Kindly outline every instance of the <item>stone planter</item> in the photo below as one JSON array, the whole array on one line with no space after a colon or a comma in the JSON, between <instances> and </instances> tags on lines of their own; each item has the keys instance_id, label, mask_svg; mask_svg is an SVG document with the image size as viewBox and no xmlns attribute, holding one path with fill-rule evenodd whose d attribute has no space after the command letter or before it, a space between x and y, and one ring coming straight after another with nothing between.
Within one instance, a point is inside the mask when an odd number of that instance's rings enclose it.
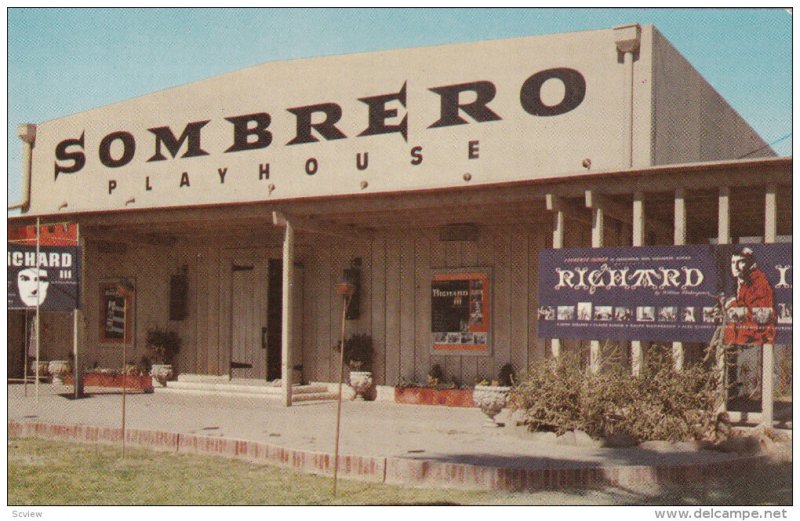
<instances>
[{"instance_id":1,"label":"stone planter","mask_svg":"<svg viewBox=\"0 0 800 521\"><path fill-rule=\"evenodd\" d=\"M475 403L488 418L486 425L488 427L498 427L502 425L494 420L495 416L500 413L505 406L511 387L507 386L494 386L476 385L473 391L473 398Z\"/></svg>"},{"instance_id":2,"label":"stone planter","mask_svg":"<svg viewBox=\"0 0 800 521\"><path fill-rule=\"evenodd\" d=\"M442 405L452 407L474 407L472 389L439 389L427 387L397 387L394 391L395 402L404 404L425 405Z\"/></svg>"},{"instance_id":3,"label":"stone planter","mask_svg":"<svg viewBox=\"0 0 800 521\"><path fill-rule=\"evenodd\" d=\"M166 382L171 379L174 375L173 366L170 364L153 364L151 369L150 374L154 383L154 386L157 385L161 387L166 387Z\"/></svg>"},{"instance_id":4,"label":"stone planter","mask_svg":"<svg viewBox=\"0 0 800 521\"><path fill-rule=\"evenodd\" d=\"M372 387L373 381L371 372L367 371L350 371L349 383L356 393L355 399L363 401L366 393Z\"/></svg>"},{"instance_id":5,"label":"stone planter","mask_svg":"<svg viewBox=\"0 0 800 521\"><path fill-rule=\"evenodd\" d=\"M64 385L64 377L71 372L72 368L70 362L66 360L54 360L49 362L48 367L48 371L52 378L53 383L55 384Z\"/></svg>"}]
</instances>

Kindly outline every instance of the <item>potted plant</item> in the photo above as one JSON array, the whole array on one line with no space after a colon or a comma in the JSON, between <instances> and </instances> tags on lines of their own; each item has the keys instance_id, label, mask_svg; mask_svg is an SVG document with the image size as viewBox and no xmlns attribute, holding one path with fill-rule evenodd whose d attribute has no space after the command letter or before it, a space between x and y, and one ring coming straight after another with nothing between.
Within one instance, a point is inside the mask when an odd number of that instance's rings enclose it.
<instances>
[{"instance_id":1,"label":"potted plant","mask_svg":"<svg viewBox=\"0 0 800 521\"><path fill-rule=\"evenodd\" d=\"M176 332L157 327L149 328L146 334L145 346L149 355L149 359L152 363L150 373L154 380L158 382L162 387L166 385L167 380L171 379L174 375L173 363L175 355L179 352L182 342L180 338Z\"/></svg>"},{"instance_id":2,"label":"potted plant","mask_svg":"<svg viewBox=\"0 0 800 521\"><path fill-rule=\"evenodd\" d=\"M50 376L49 369L49 361L40 359L38 363L38 375L39 379L47 378ZM30 361L29 369L30 367L30 377L36 378L37 362L35 358Z\"/></svg>"},{"instance_id":3,"label":"potted plant","mask_svg":"<svg viewBox=\"0 0 800 521\"><path fill-rule=\"evenodd\" d=\"M476 385L473 392L473 398L475 403L488 418L486 425L488 427L498 427L503 425L494 419L502 410L505 406L514 381L514 372L512 364L505 364L501 369L498 375L498 379L494 380L490 383L484 380Z\"/></svg>"},{"instance_id":4,"label":"potted plant","mask_svg":"<svg viewBox=\"0 0 800 521\"><path fill-rule=\"evenodd\" d=\"M68 360L54 360L49 362L48 367L48 372L52 378L52 382L55 384L63 385L65 376L72 372L72 362Z\"/></svg>"},{"instance_id":5,"label":"potted plant","mask_svg":"<svg viewBox=\"0 0 800 521\"><path fill-rule=\"evenodd\" d=\"M355 391L357 400L363 400L365 395L372 385L373 381L372 379L371 366L374 354L371 336L367 334L355 334L344 341L344 360L350 370L349 382ZM333 348L339 353L339 342Z\"/></svg>"}]
</instances>

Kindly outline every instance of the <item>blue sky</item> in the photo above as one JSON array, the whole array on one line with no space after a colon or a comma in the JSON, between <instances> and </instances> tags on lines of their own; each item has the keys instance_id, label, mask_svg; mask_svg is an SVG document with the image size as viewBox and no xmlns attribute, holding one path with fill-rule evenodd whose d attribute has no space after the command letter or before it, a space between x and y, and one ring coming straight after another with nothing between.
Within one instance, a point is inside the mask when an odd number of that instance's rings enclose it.
<instances>
[{"instance_id":1,"label":"blue sky","mask_svg":"<svg viewBox=\"0 0 800 521\"><path fill-rule=\"evenodd\" d=\"M20 142L16 136L17 123L36 123L268 61L285 59L605 28L629 22L653 23L768 143L791 133L792 64L791 60L792 16L784 9L346 9L36 9L8 8L8 201L19 200ZM791 155L791 137L773 146L780 155Z\"/></svg>"}]
</instances>

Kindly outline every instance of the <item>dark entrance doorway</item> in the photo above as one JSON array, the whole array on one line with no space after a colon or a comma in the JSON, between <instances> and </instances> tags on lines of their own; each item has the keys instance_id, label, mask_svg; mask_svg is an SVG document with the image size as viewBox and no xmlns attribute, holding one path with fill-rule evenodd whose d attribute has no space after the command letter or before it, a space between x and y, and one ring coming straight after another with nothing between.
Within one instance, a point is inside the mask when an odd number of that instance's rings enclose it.
<instances>
[{"instance_id":1,"label":"dark entrance doorway","mask_svg":"<svg viewBox=\"0 0 800 521\"><path fill-rule=\"evenodd\" d=\"M282 259L270 259L268 265L268 303L267 308L268 312L266 333L267 353L267 380L281 379L282 345L282 332L283 266Z\"/></svg>"}]
</instances>

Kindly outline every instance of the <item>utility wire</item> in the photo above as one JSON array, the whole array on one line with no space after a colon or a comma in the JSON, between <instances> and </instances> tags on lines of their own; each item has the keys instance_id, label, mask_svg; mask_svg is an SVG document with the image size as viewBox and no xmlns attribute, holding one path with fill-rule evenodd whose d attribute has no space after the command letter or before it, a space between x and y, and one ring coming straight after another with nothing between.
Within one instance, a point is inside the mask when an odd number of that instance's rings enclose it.
<instances>
[{"instance_id":1,"label":"utility wire","mask_svg":"<svg viewBox=\"0 0 800 521\"><path fill-rule=\"evenodd\" d=\"M737 157L737 159L741 159L753 154L780 142L792 136L791 132L772 142L752 151L741 156Z\"/></svg>"}]
</instances>

